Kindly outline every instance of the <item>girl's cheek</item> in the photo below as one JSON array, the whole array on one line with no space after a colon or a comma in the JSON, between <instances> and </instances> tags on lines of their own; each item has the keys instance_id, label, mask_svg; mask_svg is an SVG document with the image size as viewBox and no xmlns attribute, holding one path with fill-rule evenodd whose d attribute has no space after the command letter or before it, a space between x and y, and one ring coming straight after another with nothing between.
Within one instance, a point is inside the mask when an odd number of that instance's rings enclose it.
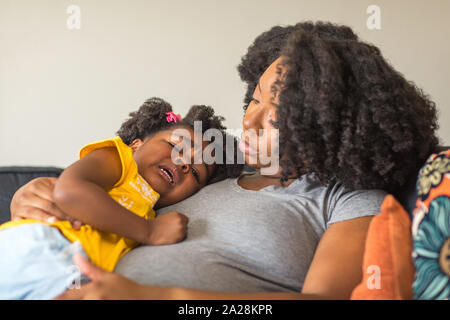
<instances>
[{"instance_id":1,"label":"girl's cheek","mask_svg":"<svg viewBox=\"0 0 450 320\"><path fill-rule=\"evenodd\" d=\"M197 188L196 183L194 183L191 181L185 181L189 183L187 183L184 192L184 197L186 198L190 196L195 193Z\"/></svg>"}]
</instances>

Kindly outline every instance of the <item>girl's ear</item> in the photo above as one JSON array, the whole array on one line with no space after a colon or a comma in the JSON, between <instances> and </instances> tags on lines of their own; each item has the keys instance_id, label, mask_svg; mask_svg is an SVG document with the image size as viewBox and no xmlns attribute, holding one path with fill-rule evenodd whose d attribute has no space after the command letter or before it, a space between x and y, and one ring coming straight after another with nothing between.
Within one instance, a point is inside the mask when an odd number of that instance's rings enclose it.
<instances>
[{"instance_id":1,"label":"girl's ear","mask_svg":"<svg viewBox=\"0 0 450 320\"><path fill-rule=\"evenodd\" d=\"M134 140L133 140L129 146L131 147L133 153L135 152L142 146L143 142L141 139L136 139Z\"/></svg>"}]
</instances>

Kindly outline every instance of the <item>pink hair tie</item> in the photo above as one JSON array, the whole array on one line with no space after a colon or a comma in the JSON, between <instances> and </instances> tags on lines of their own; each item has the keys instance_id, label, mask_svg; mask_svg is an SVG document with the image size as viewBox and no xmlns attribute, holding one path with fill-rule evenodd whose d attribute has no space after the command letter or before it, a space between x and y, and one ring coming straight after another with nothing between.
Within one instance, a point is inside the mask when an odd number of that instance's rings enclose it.
<instances>
[{"instance_id":1,"label":"pink hair tie","mask_svg":"<svg viewBox=\"0 0 450 320\"><path fill-rule=\"evenodd\" d=\"M167 122L176 122L174 123L181 121L182 119L180 115L178 114L176 114L172 112L167 112L166 114L166 118Z\"/></svg>"}]
</instances>

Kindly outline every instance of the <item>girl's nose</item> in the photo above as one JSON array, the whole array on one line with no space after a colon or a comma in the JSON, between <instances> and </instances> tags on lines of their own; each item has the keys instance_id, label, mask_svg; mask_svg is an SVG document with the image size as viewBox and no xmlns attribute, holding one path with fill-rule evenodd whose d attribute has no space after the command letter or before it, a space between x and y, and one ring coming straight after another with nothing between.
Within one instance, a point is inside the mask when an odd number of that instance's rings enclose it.
<instances>
[{"instance_id":1,"label":"girl's nose","mask_svg":"<svg viewBox=\"0 0 450 320\"><path fill-rule=\"evenodd\" d=\"M191 166L190 164L184 164L184 163L180 166L180 170L184 173L185 173L185 174L190 172Z\"/></svg>"},{"instance_id":2,"label":"girl's nose","mask_svg":"<svg viewBox=\"0 0 450 320\"><path fill-rule=\"evenodd\" d=\"M181 158L177 158L175 162L175 163L181 172L185 173L189 173L191 168L191 164L186 162Z\"/></svg>"}]
</instances>

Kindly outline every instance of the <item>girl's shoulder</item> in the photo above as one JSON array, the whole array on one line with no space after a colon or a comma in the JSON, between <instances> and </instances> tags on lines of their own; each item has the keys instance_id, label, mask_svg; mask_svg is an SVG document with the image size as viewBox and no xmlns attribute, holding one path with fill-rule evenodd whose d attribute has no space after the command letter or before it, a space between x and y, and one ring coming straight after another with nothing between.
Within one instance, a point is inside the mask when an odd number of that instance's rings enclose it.
<instances>
[{"instance_id":1,"label":"girl's shoulder","mask_svg":"<svg viewBox=\"0 0 450 320\"><path fill-rule=\"evenodd\" d=\"M102 149L107 148L113 148L116 150L120 160L122 172L119 180L116 184L116 186L122 184L127 178L131 174L137 173L137 166L134 160L131 148L123 142L119 136L93 142L88 144L81 148L79 152L79 158L81 159L93 151Z\"/></svg>"}]
</instances>

